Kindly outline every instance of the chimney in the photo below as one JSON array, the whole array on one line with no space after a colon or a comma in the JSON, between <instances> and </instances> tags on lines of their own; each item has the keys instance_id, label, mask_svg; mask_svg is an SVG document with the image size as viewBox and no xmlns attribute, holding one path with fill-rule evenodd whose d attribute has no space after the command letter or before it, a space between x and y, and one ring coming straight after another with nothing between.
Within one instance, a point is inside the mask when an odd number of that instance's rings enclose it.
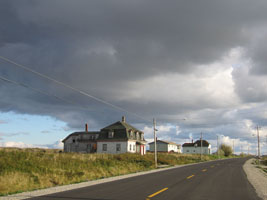
<instances>
[{"instance_id":1,"label":"chimney","mask_svg":"<svg viewBox=\"0 0 267 200\"><path fill-rule=\"evenodd\" d=\"M126 120L125 116L122 116L122 122L124 122L125 124Z\"/></svg>"},{"instance_id":2,"label":"chimney","mask_svg":"<svg viewBox=\"0 0 267 200\"><path fill-rule=\"evenodd\" d=\"M88 132L88 124L86 122L85 127L85 132Z\"/></svg>"}]
</instances>

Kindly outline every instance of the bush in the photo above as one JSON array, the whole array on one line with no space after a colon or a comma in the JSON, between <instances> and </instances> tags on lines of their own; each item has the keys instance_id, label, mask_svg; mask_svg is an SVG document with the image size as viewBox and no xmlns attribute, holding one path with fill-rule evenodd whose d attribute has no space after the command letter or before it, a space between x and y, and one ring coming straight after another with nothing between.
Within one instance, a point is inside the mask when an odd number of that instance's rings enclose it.
<instances>
[{"instance_id":1,"label":"bush","mask_svg":"<svg viewBox=\"0 0 267 200\"><path fill-rule=\"evenodd\" d=\"M229 156L231 155L233 151L232 152L232 147L228 145L224 144L221 144L219 150L223 151L224 152L224 156L228 157Z\"/></svg>"}]
</instances>

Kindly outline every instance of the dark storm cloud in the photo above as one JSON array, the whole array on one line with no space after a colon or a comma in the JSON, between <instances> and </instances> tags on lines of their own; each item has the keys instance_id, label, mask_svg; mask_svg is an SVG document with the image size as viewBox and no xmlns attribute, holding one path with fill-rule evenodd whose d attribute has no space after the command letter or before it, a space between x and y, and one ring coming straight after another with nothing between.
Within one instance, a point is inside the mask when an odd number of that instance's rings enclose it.
<instances>
[{"instance_id":1,"label":"dark storm cloud","mask_svg":"<svg viewBox=\"0 0 267 200\"><path fill-rule=\"evenodd\" d=\"M265 77L267 74L267 48L266 44L267 42L267 38L265 37L264 38L260 39L256 46L252 47L248 53L250 53L253 61L253 68L251 68L251 73L256 75L260 76L264 75ZM267 32L266 30L264 33L264 34L266 37ZM266 21L266 25L267 27L267 23Z\"/></svg>"},{"instance_id":2,"label":"dark storm cloud","mask_svg":"<svg viewBox=\"0 0 267 200\"><path fill-rule=\"evenodd\" d=\"M5 0L0 2L0 23L1 21L0 31L1 35L0 36L0 48L4 45L15 43L25 42L30 43L34 43L38 42L40 36L42 35L39 28L34 24L32 23L23 23L19 17L17 11L16 7L13 5L11 1L7 1ZM35 37L31 35L33 32L38 34L39 37ZM13 3L15 3L14 0Z\"/></svg>"},{"instance_id":3,"label":"dark storm cloud","mask_svg":"<svg viewBox=\"0 0 267 200\"><path fill-rule=\"evenodd\" d=\"M256 96L249 92L250 84L246 79L253 71L257 74L266 72L264 66L266 49L263 42L259 43L259 39L254 39L253 35L265 25L267 5L266 1L232 0L220 1L204 0L192 2L188 1L94 1L71 0L21 1L3 0L0 4L0 21L2 25L0 29L0 54L40 72L97 96L145 117L151 118L156 115L164 121L169 121L175 122L175 116L178 112L181 116L204 109L212 109L235 106L232 102L225 105L207 93L203 92L206 87L200 87L194 82L196 90L188 90L186 83L184 90L177 97L179 103L160 99L152 98L145 101L144 95L136 99L121 99L117 97L137 93L142 86L135 88L129 86L134 82L140 82L154 76L163 76L167 74L181 74L189 79L195 76L204 77L197 75L201 70L196 66L209 64L218 61L232 49L238 47L245 49L248 55L255 63L247 74L242 77L238 70L233 72L233 79L236 85L235 92L242 99ZM14 111L33 114L49 115L66 122L71 127L82 127L87 120L92 128L97 128L119 119L122 113L82 96L41 78L25 72L11 65L0 61L0 74L14 80L22 82L77 103L91 110L87 111L79 109L75 106L6 83L0 82L0 93L2 98L0 104L1 111ZM259 91L257 99L249 99L243 102L259 102L266 101L266 96L260 94L263 88L256 84L254 92ZM221 119L221 113L217 113L213 125ZM176 83L183 85L187 78ZM138 121L134 116L130 116L129 120ZM205 118L205 114L201 113L197 116ZM163 92L156 89L155 93ZM190 95L182 94L189 91Z\"/></svg>"},{"instance_id":4,"label":"dark storm cloud","mask_svg":"<svg viewBox=\"0 0 267 200\"><path fill-rule=\"evenodd\" d=\"M55 59L55 63L59 62L59 67L63 64L69 66L65 72L74 72L77 77L83 74L89 74L89 78L94 78L85 68L89 68L91 73L101 75L103 68L113 77L128 79L133 77L138 78L165 71L192 72L192 63L209 63L219 58L232 47L243 45L246 41L242 33L242 29L245 23L251 23L253 18L247 21L248 17L246 12L253 12L253 8L247 9L248 3L244 3L237 7L230 1L223 2L217 1L203 1L191 3L183 1L177 2L170 1L163 4L158 1L136 1L131 3L123 1L39 1L27 1L30 3L14 3L12 8L7 11L12 16L9 24L13 24L15 28L8 27L8 30L17 30L13 36L9 34L11 38L18 39L23 43L29 44L30 40L35 39L37 44L29 51L38 51L29 62L36 63L36 57L40 60L40 54L45 53L45 60ZM72 70L71 64L82 69L82 73L77 73L78 69ZM106 47L114 51L114 57L109 52L105 52ZM256 19L261 18L261 14L257 14ZM57 58L46 52L52 52ZM259 7L259 12L265 8ZM67 59L66 64L61 60ZM21 30L29 32L20 33Z\"/></svg>"}]
</instances>

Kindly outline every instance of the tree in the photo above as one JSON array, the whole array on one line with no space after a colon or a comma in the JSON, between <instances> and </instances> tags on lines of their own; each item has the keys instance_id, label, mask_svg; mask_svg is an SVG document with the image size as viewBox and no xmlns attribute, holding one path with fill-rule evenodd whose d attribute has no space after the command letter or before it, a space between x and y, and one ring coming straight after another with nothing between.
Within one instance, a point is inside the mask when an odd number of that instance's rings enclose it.
<instances>
[{"instance_id":1,"label":"tree","mask_svg":"<svg viewBox=\"0 0 267 200\"><path fill-rule=\"evenodd\" d=\"M220 150L216 151L216 155L221 156L223 156L224 155L224 151L222 149L218 149Z\"/></svg>"},{"instance_id":2,"label":"tree","mask_svg":"<svg viewBox=\"0 0 267 200\"><path fill-rule=\"evenodd\" d=\"M224 152L224 156L228 157L229 156L231 155L233 151L231 146L225 144L221 144L219 150L223 151Z\"/></svg>"}]
</instances>

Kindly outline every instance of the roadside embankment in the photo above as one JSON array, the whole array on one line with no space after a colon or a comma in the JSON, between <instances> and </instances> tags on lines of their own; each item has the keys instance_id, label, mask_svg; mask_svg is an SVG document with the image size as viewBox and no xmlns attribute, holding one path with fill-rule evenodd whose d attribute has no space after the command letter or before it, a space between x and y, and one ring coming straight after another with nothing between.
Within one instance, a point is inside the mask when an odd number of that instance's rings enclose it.
<instances>
[{"instance_id":1,"label":"roadside embankment","mask_svg":"<svg viewBox=\"0 0 267 200\"><path fill-rule=\"evenodd\" d=\"M255 189L259 197L265 200L267 200L267 173L262 170L263 169L258 168L256 164L255 163L255 159L253 158L248 160L247 160L243 167L243 168L247 175L248 179Z\"/></svg>"},{"instance_id":2,"label":"roadside embankment","mask_svg":"<svg viewBox=\"0 0 267 200\"><path fill-rule=\"evenodd\" d=\"M137 154L119 154L115 155L105 154L90 154L68 153L62 153L58 150L32 149L0 148L0 196L34 190L83 182L111 177L145 171L154 169L154 159L153 154L147 154L144 156ZM207 155L203 156L201 161L199 155L194 155L159 153L158 158L159 165L165 165L170 166L201 162L204 161L214 160L218 158L213 155Z\"/></svg>"}]
</instances>

